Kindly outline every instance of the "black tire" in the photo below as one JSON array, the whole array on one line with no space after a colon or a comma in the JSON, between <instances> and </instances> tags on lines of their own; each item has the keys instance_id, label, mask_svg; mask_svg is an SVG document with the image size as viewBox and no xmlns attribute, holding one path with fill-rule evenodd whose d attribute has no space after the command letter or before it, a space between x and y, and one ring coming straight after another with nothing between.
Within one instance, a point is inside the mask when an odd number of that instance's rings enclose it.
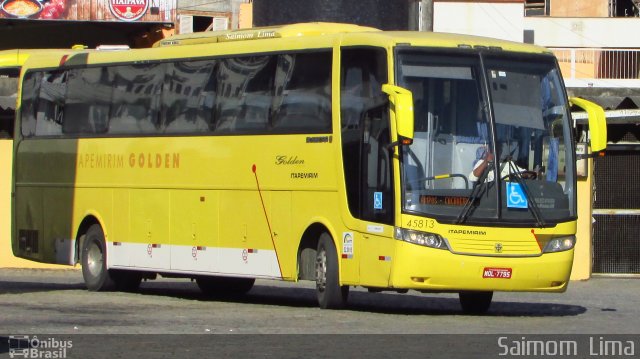
<instances>
[{"instance_id":1,"label":"black tire","mask_svg":"<svg viewBox=\"0 0 640 359\"><path fill-rule=\"evenodd\" d=\"M459 298L460 302L463 312L467 314L483 314L487 312L491 304L492 300L493 292L490 291L486 292L478 291L476 292L459 292Z\"/></svg>"},{"instance_id":2,"label":"black tire","mask_svg":"<svg viewBox=\"0 0 640 359\"><path fill-rule=\"evenodd\" d=\"M208 296L218 296L222 297L227 296L240 296L245 294L251 290L255 282L255 278L241 278L225 277L204 276L196 278L196 282L201 291Z\"/></svg>"},{"instance_id":3,"label":"black tire","mask_svg":"<svg viewBox=\"0 0 640 359\"><path fill-rule=\"evenodd\" d=\"M107 268L107 263L106 244L103 231L100 225L94 223L85 234L85 238L82 244L81 261L83 277L88 290L93 291L111 291L116 289L116 284Z\"/></svg>"},{"instance_id":4,"label":"black tire","mask_svg":"<svg viewBox=\"0 0 640 359\"><path fill-rule=\"evenodd\" d=\"M319 239L317 250L315 270L316 274L316 288L318 304L323 309L339 309L345 307L348 299L349 290L349 286L339 286L339 272L338 255L331 236L324 232Z\"/></svg>"}]
</instances>

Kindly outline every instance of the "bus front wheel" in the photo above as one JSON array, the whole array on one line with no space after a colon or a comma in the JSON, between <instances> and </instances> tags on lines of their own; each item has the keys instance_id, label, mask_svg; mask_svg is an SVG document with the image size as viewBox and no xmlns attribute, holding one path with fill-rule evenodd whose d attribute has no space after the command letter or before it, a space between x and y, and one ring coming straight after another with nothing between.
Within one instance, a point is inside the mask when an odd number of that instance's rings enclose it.
<instances>
[{"instance_id":1,"label":"bus front wheel","mask_svg":"<svg viewBox=\"0 0 640 359\"><path fill-rule=\"evenodd\" d=\"M493 292L489 291L485 292L477 291L479 292L459 292L459 298L460 302L463 312L467 314L482 314L486 312L489 308L492 300Z\"/></svg>"},{"instance_id":2,"label":"bus front wheel","mask_svg":"<svg viewBox=\"0 0 640 359\"><path fill-rule=\"evenodd\" d=\"M339 276L338 257L336 249L331 236L324 232L320 237L317 250L316 261L316 289L319 306L324 309L336 309L343 308L346 304L348 298L349 286L339 286Z\"/></svg>"},{"instance_id":3,"label":"bus front wheel","mask_svg":"<svg viewBox=\"0 0 640 359\"><path fill-rule=\"evenodd\" d=\"M101 225L93 224L86 233L83 243L81 260L83 277L88 290L93 291L108 291L116 289L116 285L107 268L106 257L106 243Z\"/></svg>"}]
</instances>

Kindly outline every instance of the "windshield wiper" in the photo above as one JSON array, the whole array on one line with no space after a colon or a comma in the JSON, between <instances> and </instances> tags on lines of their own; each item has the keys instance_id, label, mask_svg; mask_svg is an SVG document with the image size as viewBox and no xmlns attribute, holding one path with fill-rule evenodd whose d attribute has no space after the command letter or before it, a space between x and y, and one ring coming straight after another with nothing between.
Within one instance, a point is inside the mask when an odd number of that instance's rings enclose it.
<instances>
[{"instance_id":1,"label":"windshield wiper","mask_svg":"<svg viewBox=\"0 0 640 359\"><path fill-rule=\"evenodd\" d=\"M467 199L467 201L464 206L457 218L455 224L461 224L466 220L470 213L475 203L482 194L482 189L488 186L481 186L481 184L484 184L486 179L491 171L493 171L493 162L489 162L487 166L486 165L481 174L478 178L473 187L471 193Z\"/></svg>"},{"instance_id":2,"label":"windshield wiper","mask_svg":"<svg viewBox=\"0 0 640 359\"><path fill-rule=\"evenodd\" d=\"M526 183L522 177L520 172L516 166L511 159L512 158L507 158L509 166L509 177L513 176L516 181L521 187L524 193L528 203L527 207L531 212L535 219L537 227L544 228L546 224L539 208Z\"/></svg>"}]
</instances>

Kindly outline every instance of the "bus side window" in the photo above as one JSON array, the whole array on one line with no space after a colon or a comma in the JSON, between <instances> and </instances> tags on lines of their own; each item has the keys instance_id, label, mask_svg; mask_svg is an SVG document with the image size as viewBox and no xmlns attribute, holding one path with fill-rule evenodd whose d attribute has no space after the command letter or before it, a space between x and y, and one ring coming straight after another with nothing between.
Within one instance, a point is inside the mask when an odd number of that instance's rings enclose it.
<instances>
[{"instance_id":1,"label":"bus side window","mask_svg":"<svg viewBox=\"0 0 640 359\"><path fill-rule=\"evenodd\" d=\"M232 133L265 132L268 118L256 117L256 112L250 110L252 95L247 98L247 94L261 95L270 93L275 73L276 56L245 56L232 58L222 59L218 67L214 116L216 123L215 132Z\"/></svg>"},{"instance_id":2,"label":"bus side window","mask_svg":"<svg viewBox=\"0 0 640 359\"><path fill-rule=\"evenodd\" d=\"M18 69L2 69L0 72L0 138L9 138L13 137L13 133L15 117L19 71Z\"/></svg>"},{"instance_id":3,"label":"bus side window","mask_svg":"<svg viewBox=\"0 0 640 359\"><path fill-rule=\"evenodd\" d=\"M62 124L66 93L67 89L67 73L64 71L53 71L44 75L42 79L41 84L36 114L36 125L35 132L36 136L49 136L62 134Z\"/></svg>"},{"instance_id":4,"label":"bus side window","mask_svg":"<svg viewBox=\"0 0 640 359\"><path fill-rule=\"evenodd\" d=\"M109 69L109 76L114 78L113 93L110 111L109 134L158 134L160 125L159 120L160 103L159 99L164 81L166 64L145 64L141 65L115 66Z\"/></svg>"},{"instance_id":5,"label":"bus side window","mask_svg":"<svg viewBox=\"0 0 640 359\"><path fill-rule=\"evenodd\" d=\"M20 112L21 134L26 137L30 137L35 135L36 121L36 111L41 82L43 74L42 72L30 72L25 74L22 84L22 103Z\"/></svg>"},{"instance_id":6,"label":"bus side window","mask_svg":"<svg viewBox=\"0 0 640 359\"><path fill-rule=\"evenodd\" d=\"M167 74L165 78L162 96L162 126L165 133L200 133L209 131L212 116L211 107L212 103L207 104L205 88L209 81L215 68L215 60L206 60L202 61L187 61L168 64Z\"/></svg>"},{"instance_id":7,"label":"bus side window","mask_svg":"<svg viewBox=\"0 0 640 359\"><path fill-rule=\"evenodd\" d=\"M67 98L65 108L63 126L62 130L66 134L92 134L103 133L107 130L109 106L111 102L112 88L112 84L106 73L106 69L102 67L93 67L95 68L78 69L69 71Z\"/></svg>"},{"instance_id":8,"label":"bus side window","mask_svg":"<svg viewBox=\"0 0 640 359\"><path fill-rule=\"evenodd\" d=\"M272 126L279 132L331 132L331 103L330 90L331 68L331 51L320 52L281 55L276 76L276 93L274 100Z\"/></svg>"}]
</instances>

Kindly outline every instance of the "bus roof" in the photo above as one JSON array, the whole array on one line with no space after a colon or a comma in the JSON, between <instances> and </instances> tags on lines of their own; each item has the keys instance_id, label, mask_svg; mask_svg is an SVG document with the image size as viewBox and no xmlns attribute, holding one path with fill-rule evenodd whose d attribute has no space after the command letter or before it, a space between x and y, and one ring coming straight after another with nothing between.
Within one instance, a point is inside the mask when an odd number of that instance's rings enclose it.
<instances>
[{"instance_id":1,"label":"bus roof","mask_svg":"<svg viewBox=\"0 0 640 359\"><path fill-rule=\"evenodd\" d=\"M187 45L207 44L238 41L261 40L277 38L316 36L327 35L340 36L350 42L366 44L370 43L405 44L413 46L438 47L458 47L498 49L513 51L539 53L543 52L550 53L550 51L540 46L492 38L469 35L446 33L410 31L384 31L374 28L350 24L317 22L303 23L247 29L201 32L171 36L155 43L152 47L163 47Z\"/></svg>"},{"instance_id":2,"label":"bus roof","mask_svg":"<svg viewBox=\"0 0 640 359\"><path fill-rule=\"evenodd\" d=\"M32 56L24 66L31 68L40 68L111 63L141 63L149 61L159 61L183 58L204 58L214 56L219 56L319 49L327 49L337 45L348 46L375 46L389 49L398 46L405 46L440 48L470 48L531 53L539 53L552 54L549 50L539 46L483 37L446 33L407 31L382 31L374 28L355 25L334 23L303 23L289 25L239 30L204 32L172 36L155 44L153 48L126 50L103 51L82 49L50 50L40 50L38 56ZM24 50L29 52L38 50Z\"/></svg>"},{"instance_id":3,"label":"bus roof","mask_svg":"<svg viewBox=\"0 0 640 359\"><path fill-rule=\"evenodd\" d=\"M363 32L382 31L375 28L350 24L318 22L302 23L278 26L274 26L246 29L200 32L177 35L156 42L152 47L159 47L185 45L234 41L240 41L303 36L313 36L333 34L355 32Z\"/></svg>"}]
</instances>

